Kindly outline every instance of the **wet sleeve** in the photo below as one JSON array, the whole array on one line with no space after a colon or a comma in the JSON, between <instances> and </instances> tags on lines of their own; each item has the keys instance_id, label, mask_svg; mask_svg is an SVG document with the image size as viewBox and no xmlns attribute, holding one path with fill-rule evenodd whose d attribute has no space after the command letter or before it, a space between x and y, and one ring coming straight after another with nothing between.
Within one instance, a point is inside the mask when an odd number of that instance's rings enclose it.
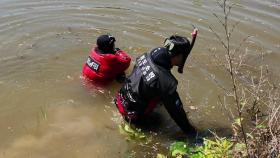
<instances>
[{"instance_id":1,"label":"wet sleeve","mask_svg":"<svg viewBox=\"0 0 280 158\"><path fill-rule=\"evenodd\" d=\"M163 98L163 101L164 105L171 117L176 123L184 132L184 133L189 134L195 134L196 132L195 128L190 124L188 120L180 98L177 92L177 91L172 94Z\"/></svg>"},{"instance_id":2,"label":"wet sleeve","mask_svg":"<svg viewBox=\"0 0 280 158\"><path fill-rule=\"evenodd\" d=\"M131 61L131 58L123 51L119 49L118 49L115 54L115 62L114 67L115 73L120 74L124 72L129 66Z\"/></svg>"},{"instance_id":3,"label":"wet sleeve","mask_svg":"<svg viewBox=\"0 0 280 158\"><path fill-rule=\"evenodd\" d=\"M118 48L115 54L117 58L117 60L121 63L126 63L124 64L130 63L131 59L123 50L119 49Z\"/></svg>"}]
</instances>

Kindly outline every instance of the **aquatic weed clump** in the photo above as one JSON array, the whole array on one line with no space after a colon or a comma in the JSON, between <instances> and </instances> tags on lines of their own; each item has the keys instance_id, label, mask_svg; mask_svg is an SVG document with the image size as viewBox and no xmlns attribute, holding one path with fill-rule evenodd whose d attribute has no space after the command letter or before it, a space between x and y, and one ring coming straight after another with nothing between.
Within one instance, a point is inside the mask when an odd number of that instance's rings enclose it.
<instances>
[{"instance_id":1,"label":"aquatic weed clump","mask_svg":"<svg viewBox=\"0 0 280 158\"><path fill-rule=\"evenodd\" d=\"M142 131L140 128L136 128L129 124L125 122L123 122L119 125L119 129L120 133L127 136L126 139L129 140L141 140L146 142L147 143L151 141L151 137L149 137L143 132Z\"/></svg>"},{"instance_id":2,"label":"aquatic weed clump","mask_svg":"<svg viewBox=\"0 0 280 158\"><path fill-rule=\"evenodd\" d=\"M169 154L166 156L162 154L158 154L156 158L165 158L169 157L176 158L230 158L232 154L232 148L233 144L229 139L225 138L221 138L217 136L216 135L214 139L212 139L204 138L203 143L202 145L196 145L192 146L187 143L188 142L181 141L177 141L171 144L169 148Z\"/></svg>"}]
</instances>

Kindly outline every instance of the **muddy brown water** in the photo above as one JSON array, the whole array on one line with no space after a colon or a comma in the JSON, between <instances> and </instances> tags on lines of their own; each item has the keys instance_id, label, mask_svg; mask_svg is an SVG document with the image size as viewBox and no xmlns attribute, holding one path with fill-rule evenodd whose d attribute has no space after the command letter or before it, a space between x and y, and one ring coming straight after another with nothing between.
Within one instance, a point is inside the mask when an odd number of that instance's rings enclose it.
<instances>
[{"instance_id":1,"label":"muddy brown water","mask_svg":"<svg viewBox=\"0 0 280 158\"><path fill-rule=\"evenodd\" d=\"M117 38L117 46L128 52L133 58L153 48L161 45L165 37L175 33L188 36L192 28L191 24L196 25L200 30L198 39L193 51L187 62L183 76L173 71L179 82L178 89L189 117L194 126L202 130L209 128L221 129L221 133L226 133L229 123L227 115L217 104L217 96L222 92L211 78L215 74L215 79L223 85L227 84L228 76L211 65L209 49L215 50L220 55L221 46L207 27L211 25L221 34L220 27L212 13L221 14L214 1L193 0L159 0L155 1L143 0L131 0L107 1L95 0L0 0L0 141L0 158L48 158L127 157L132 154L138 157L153 157L158 153L166 153L168 145L175 140L183 137L180 131L163 108L159 108L157 118L161 120L145 132L149 135L154 135L154 143L146 145L135 141L126 141L125 137L119 133L118 124L121 119L112 101L116 91L120 88L121 84L115 82L104 88L95 88L83 81L80 76L82 64L85 60L98 35L109 32ZM234 8L232 19L241 21L233 38L234 43L238 43L244 36L251 35L250 42L255 46L248 46L248 52L253 54L257 52L257 45L261 47L265 55L263 62L271 67L277 75L279 73L280 47L280 4L278 0L248 0L239 1L242 7ZM131 72L132 65L127 72ZM253 63L258 61L252 59ZM196 106L196 111L192 106Z\"/></svg>"}]
</instances>

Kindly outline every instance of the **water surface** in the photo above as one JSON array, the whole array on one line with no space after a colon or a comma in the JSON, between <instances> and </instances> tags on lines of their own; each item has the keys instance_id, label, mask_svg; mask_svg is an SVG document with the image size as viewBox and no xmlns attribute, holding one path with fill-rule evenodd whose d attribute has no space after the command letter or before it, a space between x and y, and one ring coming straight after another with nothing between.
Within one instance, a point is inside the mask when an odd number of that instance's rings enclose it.
<instances>
[{"instance_id":1,"label":"water surface","mask_svg":"<svg viewBox=\"0 0 280 158\"><path fill-rule=\"evenodd\" d=\"M133 58L155 47L160 46L165 38L176 33L190 37L193 24L199 28L199 37L191 55L188 59L183 76L174 71L179 81L178 89L186 110L191 121L195 127L202 130L209 128L226 129L230 126L227 115L217 104L217 96L223 92L210 77L214 75L216 80L224 86L228 85L228 76L217 68L210 60L211 54L209 49L213 50L222 57L221 46L207 27L212 26L222 35L222 30L212 13L221 14L214 1L160 0L155 1L143 0L129 0L109 1L95 0L0 0L0 130L0 157L7 158L19 158L26 157L43 158L110 157L126 157L135 151L136 157L152 157L158 152L166 153L166 147L173 141L183 135L163 108L158 109L161 122L158 126L150 128L154 133L154 143L147 145L126 141L124 136L119 133L118 126L120 118L116 109L112 102L114 95L121 85L115 82L108 87L101 89L97 89L83 82L80 76L82 65L86 58L98 35L109 32L117 38L117 46L128 52ZM254 55L261 49L265 55L264 64L268 64L275 74L279 74L280 22L280 9L278 0L249 0L240 2L242 7L238 7L233 10L232 20L241 22L233 37L233 43L237 45L240 40L248 35L254 36L250 39L251 45L247 46L248 52ZM257 64L258 60L255 58L250 61ZM198 110L192 110L191 106L195 106ZM132 65L127 72L131 72ZM222 129L222 133L228 132Z\"/></svg>"}]
</instances>

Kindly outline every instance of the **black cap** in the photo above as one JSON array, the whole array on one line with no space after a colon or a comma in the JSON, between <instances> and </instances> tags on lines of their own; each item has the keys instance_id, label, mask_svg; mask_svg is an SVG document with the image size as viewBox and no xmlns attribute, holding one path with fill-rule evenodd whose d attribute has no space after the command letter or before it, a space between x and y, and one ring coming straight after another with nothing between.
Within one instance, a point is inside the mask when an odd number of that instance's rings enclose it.
<instances>
[{"instance_id":1,"label":"black cap","mask_svg":"<svg viewBox=\"0 0 280 158\"><path fill-rule=\"evenodd\" d=\"M101 52L102 53L110 53L114 52L114 42L116 41L114 37L112 35L108 34L104 35L102 35L97 38L97 42L96 43L98 48Z\"/></svg>"}]
</instances>

